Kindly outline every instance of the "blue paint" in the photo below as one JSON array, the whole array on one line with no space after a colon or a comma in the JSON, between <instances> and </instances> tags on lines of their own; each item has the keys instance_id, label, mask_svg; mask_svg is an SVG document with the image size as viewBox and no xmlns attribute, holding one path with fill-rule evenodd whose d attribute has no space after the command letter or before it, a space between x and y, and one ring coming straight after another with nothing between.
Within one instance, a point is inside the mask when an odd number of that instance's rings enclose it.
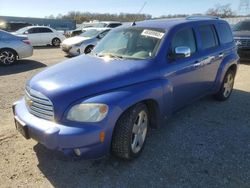
<instances>
[{"instance_id":1,"label":"blue paint","mask_svg":"<svg viewBox=\"0 0 250 188\"><path fill-rule=\"evenodd\" d=\"M218 47L203 51L198 30L198 26L212 24L217 30L217 24L223 23L228 24L224 21L215 19L207 19L195 20L181 19L172 21L160 20L139 22L133 27L144 28L156 28L165 30L166 33L160 44L158 52L154 58L142 60L134 60L130 59L118 60L112 59L106 62L104 58L86 55L82 55L51 67L41 72L28 81L27 85L31 88L41 93L50 99L54 106L55 122L45 120L30 114L23 98L14 106L15 114L19 119L27 124L31 137L51 149L55 149L63 151L67 154L72 154L73 149L78 148L81 150L83 157L90 158L100 157L109 153L112 137L113 130L118 119L125 110L139 102L149 100L154 101L156 105L158 116L158 123L162 122L165 117L171 116L174 112L195 100L207 95L216 93L219 89L225 74L229 67L237 63L239 58L237 54L235 45L233 41L227 44L220 45L220 39ZM192 28L196 37L197 45L197 52L190 57L173 61L169 61L168 54L172 39L176 32L183 28ZM109 111L105 119L97 123L82 123L70 121L66 119L67 114L71 107L80 103L102 103L109 106ZM101 131L105 131L106 137L103 143L100 142L99 135ZM202 66L196 67L194 65L197 61L202 62ZM223 58L218 58L221 53L225 54ZM116 29L121 29L132 26L124 26ZM214 57L210 59L205 59L208 57Z\"/></svg>"}]
</instances>

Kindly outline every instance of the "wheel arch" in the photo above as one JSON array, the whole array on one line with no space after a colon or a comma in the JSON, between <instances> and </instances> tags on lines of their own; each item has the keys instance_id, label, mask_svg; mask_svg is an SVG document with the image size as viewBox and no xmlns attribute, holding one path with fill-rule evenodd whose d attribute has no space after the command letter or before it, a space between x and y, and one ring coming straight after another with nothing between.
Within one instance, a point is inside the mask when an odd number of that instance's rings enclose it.
<instances>
[{"instance_id":1,"label":"wheel arch","mask_svg":"<svg viewBox=\"0 0 250 188\"><path fill-rule=\"evenodd\" d=\"M237 65L235 64L231 64L233 65L230 65L227 71L230 70L232 70L235 75L237 71Z\"/></svg>"},{"instance_id":2,"label":"wheel arch","mask_svg":"<svg viewBox=\"0 0 250 188\"><path fill-rule=\"evenodd\" d=\"M7 47L3 47L5 48L0 48L0 51L5 50L10 50L14 52L16 55L18 60L19 56L19 55L15 49Z\"/></svg>"},{"instance_id":3,"label":"wheel arch","mask_svg":"<svg viewBox=\"0 0 250 188\"><path fill-rule=\"evenodd\" d=\"M227 56L220 65L215 82L215 93L219 91L221 84L222 83L224 78L226 74L229 69L233 70L236 75L236 73L238 68L238 64L239 58L236 54L232 54L228 56Z\"/></svg>"}]
</instances>

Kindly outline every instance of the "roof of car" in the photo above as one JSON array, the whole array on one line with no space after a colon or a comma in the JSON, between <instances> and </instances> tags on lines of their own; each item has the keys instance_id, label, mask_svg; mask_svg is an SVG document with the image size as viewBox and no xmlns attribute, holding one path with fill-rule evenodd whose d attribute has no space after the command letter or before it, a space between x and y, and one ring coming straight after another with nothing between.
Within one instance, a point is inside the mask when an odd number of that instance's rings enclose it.
<instances>
[{"instance_id":1,"label":"roof of car","mask_svg":"<svg viewBox=\"0 0 250 188\"><path fill-rule=\"evenodd\" d=\"M35 25L37 26L27 26L26 28L30 29L31 28L39 28L43 27L44 28L51 28L48 26L41 26Z\"/></svg>"},{"instance_id":2,"label":"roof of car","mask_svg":"<svg viewBox=\"0 0 250 188\"><path fill-rule=\"evenodd\" d=\"M122 24L121 22L117 21L102 21L98 23L102 23L111 24L113 23Z\"/></svg>"},{"instance_id":3,"label":"roof of car","mask_svg":"<svg viewBox=\"0 0 250 188\"><path fill-rule=\"evenodd\" d=\"M105 27L89 27L81 29L84 30L96 30L100 31L112 29L113 28Z\"/></svg>"},{"instance_id":4,"label":"roof of car","mask_svg":"<svg viewBox=\"0 0 250 188\"><path fill-rule=\"evenodd\" d=\"M136 27L145 27L154 28L163 29L165 30L173 27L177 25L188 23L195 23L212 21L216 21L225 22L225 21L215 17L187 17L189 18L185 18L167 19L162 19L148 20L137 22L135 24Z\"/></svg>"}]
</instances>

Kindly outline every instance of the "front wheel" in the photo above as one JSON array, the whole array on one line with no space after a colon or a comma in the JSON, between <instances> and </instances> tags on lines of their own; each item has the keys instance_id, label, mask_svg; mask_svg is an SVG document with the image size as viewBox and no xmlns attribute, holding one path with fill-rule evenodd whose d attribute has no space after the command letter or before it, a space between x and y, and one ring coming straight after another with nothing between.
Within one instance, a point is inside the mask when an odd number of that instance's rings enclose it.
<instances>
[{"instance_id":1,"label":"front wheel","mask_svg":"<svg viewBox=\"0 0 250 188\"><path fill-rule=\"evenodd\" d=\"M17 55L16 54L13 50L9 49L2 49L4 50L0 50L0 64L3 65L7 66L10 65L14 64L17 59Z\"/></svg>"},{"instance_id":2,"label":"front wheel","mask_svg":"<svg viewBox=\"0 0 250 188\"><path fill-rule=\"evenodd\" d=\"M88 45L84 51L85 54L87 54L91 53L92 49L93 51L94 46L90 46L92 45L89 46Z\"/></svg>"},{"instance_id":3,"label":"front wheel","mask_svg":"<svg viewBox=\"0 0 250 188\"><path fill-rule=\"evenodd\" d=\"M146 140L148 128L149 126L149 113L146 105L144 104L138 104L133 107L132 107L123 114L119 119L117 123L113 134L112 143L112 153L116 156L127 160L131 160L139 156L144 146Z\"/></svg>"},{"instance_id":4,"label":"front wheel","mask_svg":"<svg viewBox=\"0 0 250 188\"><path fill-rule=\"evenodd\" d=\"M218 101L223 101L227 100L230 96L233 90L234 82L235 78L235 74L234 71L230 70L229 69L225 76L221 87L219 92L216 94L215 95L215 99L220 100Z\"/></svg>"}]
</instances>

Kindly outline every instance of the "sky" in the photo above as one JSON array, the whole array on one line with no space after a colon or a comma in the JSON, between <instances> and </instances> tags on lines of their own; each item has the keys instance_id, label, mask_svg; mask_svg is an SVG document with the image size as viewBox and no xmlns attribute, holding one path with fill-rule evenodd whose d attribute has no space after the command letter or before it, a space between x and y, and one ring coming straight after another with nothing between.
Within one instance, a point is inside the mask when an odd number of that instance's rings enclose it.
<instances>
[{"instance_id":1,"label":"sky","mask_svg":"<svg viewBox=\"0 0 250 188\"><path fill-rule=\"evenodd\" d=\"M48 16L52 14L56 16L60 13L65 14L70 11L76 11L96 13L137 13L144 3L146 1L147 3L142 13L150 14L154 17L171 14L184 14L205 13L208 9L213 7L217 4L231 4L231 8L236 11L238 10L240 0L4 0L0 0L0 16L11 16L34 17L43 17Z\"/></svg>"}]
</instances>

